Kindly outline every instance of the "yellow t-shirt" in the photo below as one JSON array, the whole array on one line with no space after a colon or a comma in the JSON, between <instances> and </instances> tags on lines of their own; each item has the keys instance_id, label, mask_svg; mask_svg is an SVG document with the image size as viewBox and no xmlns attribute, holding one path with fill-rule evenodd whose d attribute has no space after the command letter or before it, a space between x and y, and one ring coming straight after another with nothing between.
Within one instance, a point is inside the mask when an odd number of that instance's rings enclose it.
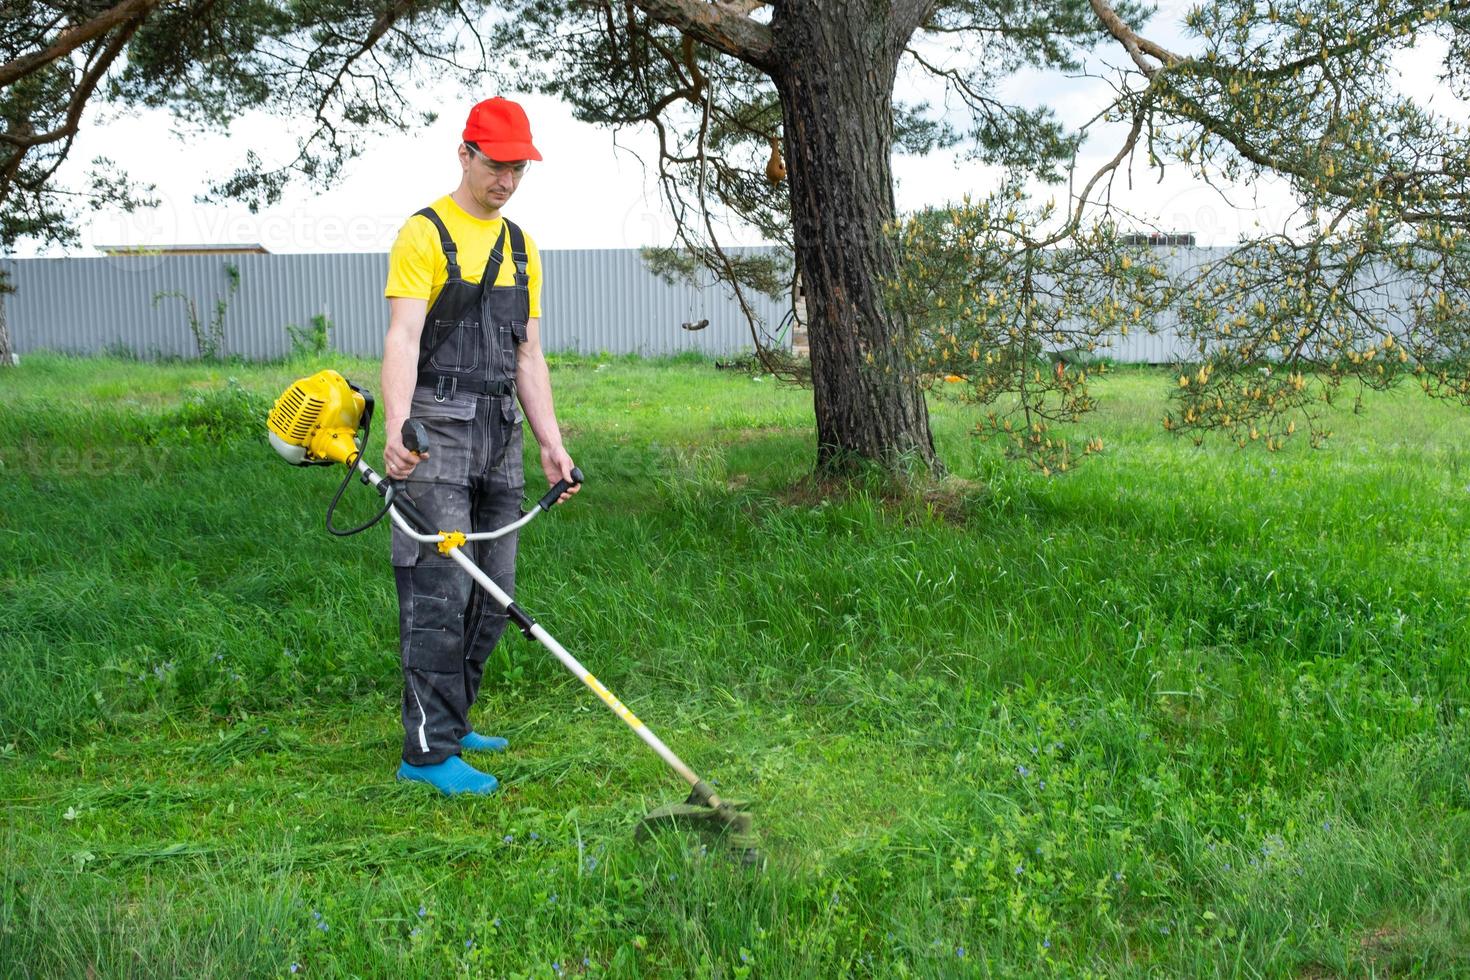
<instances>
[{"instance_id":1,"label":"yellow t-shirt","mask_svg":"<svg viewBox=\"0 0 1470 980\"><path fill-rule=\"evenodd\" d=\"M447 261L442 249L438 231L429 218L413 214L402 227L390 252L385 297L425 299L432 306L448 277ZM458 248L458 261L463 279L472 283L480 281L492 249L503 233L504 219L482 220L469 215L448 194L432 204ZM539 317L542 274L539 251L528 233L526 238L528 287L531 317ZM513 286L515 270L507 235L503 259L494 284L500 286Z\"/></svg>"}]
</instances>

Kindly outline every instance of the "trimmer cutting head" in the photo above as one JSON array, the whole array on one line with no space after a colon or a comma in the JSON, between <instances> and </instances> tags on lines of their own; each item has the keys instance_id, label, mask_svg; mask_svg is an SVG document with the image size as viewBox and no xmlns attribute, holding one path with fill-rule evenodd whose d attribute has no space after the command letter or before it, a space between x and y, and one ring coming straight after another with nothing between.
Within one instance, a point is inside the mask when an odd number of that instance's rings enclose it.
<instances>
[{"instance_id":1,"label":"trimmer cutting head","mask_svg":"<svg viewBox=\"0 0 1470 980\"><path fill-rule=\"evenodd\" d=\"M765 859L759 848L759 839L754 831L752 817L746 802L721 799L708 791L708 787L701 781L685 801L664 806L649 812L635 829L635 839L640 842L646 841L655 833L668 830L691 831L727 847L737 854L742 864L755 867L763 866ZM701 793L702 786L707 792Z\"/></svg>"}]
</instances>

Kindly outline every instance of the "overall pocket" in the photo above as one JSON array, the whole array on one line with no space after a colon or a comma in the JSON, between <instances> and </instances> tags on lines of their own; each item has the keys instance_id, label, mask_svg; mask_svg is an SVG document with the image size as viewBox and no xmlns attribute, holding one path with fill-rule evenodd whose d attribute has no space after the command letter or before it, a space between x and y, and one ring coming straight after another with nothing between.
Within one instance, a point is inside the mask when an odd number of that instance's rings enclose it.
<instances>
[{"instance_id":1,"label":"overall pocket","mask_svg":"<svg viewBox=\"0 0 1470 980\"><path fill-rule=\"evenodd\" d=\"M428 455L420 459L411 476L414 481L441 483L467 486L469 481L474 422L477 409L476 395L457 392L440 400L432 388L417 388L411 401L410 414L412 419L423 424L429 439Z\"/></svg>"},{"instance_id":2,"label":"overall pocket","mask_svg":"<svg viewBox=\"0 0 1470 980\"><path fill-rule=\"evenodd\" d=\"M519 347L527 340L528 335L526 321L503 321L499 329L495 332L498 336L498 349L491 353L498 356L502 371L508 378L514 378L517 370L517 359Z\"/></svg>"},{"instance_id":3,"label":"overall pocket","mask_svg":"<svg viewBox=\"0 0 1470 980\"><path fill-rule=\"evenodd\" d=\"M459 373L475 371L480 366L482 335L480 323L476 320L467 318L459 320L434 320L432 333L433 343L438 344L429 361L429 366L438 371Z\"/></svg>"},{"instance_id":4,"label":"overall pocket","mask_svg":"<svg viewBox=\"0 0 1470 980\"><path fill-rule=\"evenodd\" d=\"M428 454L420 459L405 484L410 497L431 520L439 516L435 505L448 488L457 488L462 496L468 485L476 402L475 396L457 394L441 400L436 398L433 389L423 388L416 390L412 400L410 417L423 425L428 437ZM409 567L417 564L423 548L432 548L411 539L395 525L392 532L391 561L394 566Z\"/></svg>"}]
</instances>

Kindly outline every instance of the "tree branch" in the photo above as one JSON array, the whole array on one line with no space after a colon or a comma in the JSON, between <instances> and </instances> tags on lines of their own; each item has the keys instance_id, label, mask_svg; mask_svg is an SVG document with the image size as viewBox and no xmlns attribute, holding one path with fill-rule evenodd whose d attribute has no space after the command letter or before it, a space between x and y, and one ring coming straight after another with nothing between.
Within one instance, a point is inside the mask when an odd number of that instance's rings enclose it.
<instances>
[{"instance_id":1,"label":"tree branch","mask_svg":"<svg viewBox=\"0 0 1470 980\"><path fill-rule=\"evenodd\" d=\"M895 45L900 49L904 48L914 33L932 16L937 0L891 0L890 13L890 32Z\"/></svg>"},{"instance_id":2,"label":"tree branch","mask_svg":"<svg viewBox=\"0 0 1470 980\"><path fill-rule=\"evenodd\" d=\"M366 37L362 40L356 51L344 60L330 83L318 99L315 116L319 122L325 122L324 113L330 100L355 62L374 47L377 43L401 17L413 9L417 0L397 0L385 9L376 20Z\"/></svg>"},{"instance_id":3,"label":"tree branch","mask_svg":"<svg viewBox=\"0 0 1470 980\"><path fill-rule=\"evenodd\" d=\"M1144 58L1145 53L1155 58L1165 67L1171 67L1182 60L1179 56L1139 35L1127 26L1106 0L1089 0L1090 6L1108 32L1123 45L1134 62L1145 75L1151 77L1159 70L1159 66L1151 64Z\"/></svg>"},{"instance_id":4,"label":"tree branch","mask_svg":"<svg viewBox=\"0 0 1470 980\"><path fill-rule=\"evenodd\" d=\"M768 73L774 66L772 51L773 42L770 28L738 12L739 8L695 0L629 0L633 5L655 20L677 28L695 39Z\"/></svg>"},{"instance_id":5,"label":"tree branch","mask_svg":"<svg viewBox=\"0 0 1470 980\"><path fill-rule=\"evenodd\" d=\"M49 47L14 59L0 66L0 89L46 65L67 55L72 51L136 17L145 16L163 0L125 0L88 21L63 29Z\"/></svg>"}]
</instances>

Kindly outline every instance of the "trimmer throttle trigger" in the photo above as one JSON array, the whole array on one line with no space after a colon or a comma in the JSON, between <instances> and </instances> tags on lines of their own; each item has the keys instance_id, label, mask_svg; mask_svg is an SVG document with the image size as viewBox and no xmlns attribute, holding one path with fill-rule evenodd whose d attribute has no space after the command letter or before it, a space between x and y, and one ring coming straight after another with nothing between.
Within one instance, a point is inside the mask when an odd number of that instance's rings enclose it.
<instances>
[{"instance_id":1,"label":"trimmer throttle trigger","mask_svg":"<svg viewBox=\"0 0 1470 980\"><path fill-rule=\"evenodd\" d=\"M411 452L421 456L427 456L429 452L429 439L427 431L423 423L412 418L404 419L401 431L401 436L404 447Z\"/></svg>"}]
</instances>

